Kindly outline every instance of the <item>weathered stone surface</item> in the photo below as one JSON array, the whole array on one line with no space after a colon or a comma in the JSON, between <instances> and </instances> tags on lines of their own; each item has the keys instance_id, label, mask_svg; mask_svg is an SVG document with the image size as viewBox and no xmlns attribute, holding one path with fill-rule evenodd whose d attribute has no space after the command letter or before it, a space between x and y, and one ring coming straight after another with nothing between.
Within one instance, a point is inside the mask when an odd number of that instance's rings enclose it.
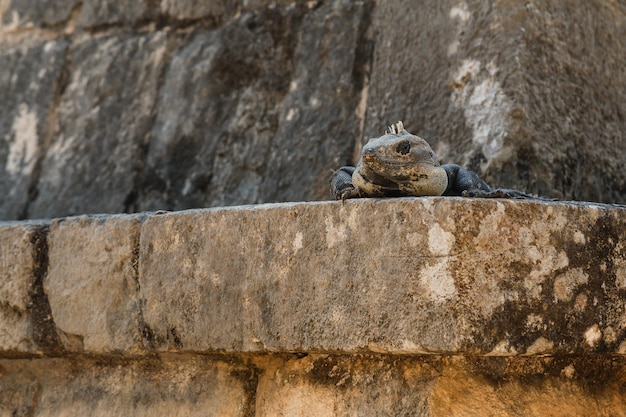
<instances>
[{"instance_id":1,"label":"weathered stone surface","mask_svg":"<svg viewBox=\"0 0 626 417\"><path fill-rule=\"evenodd\" d=\"M456 416L492 416L496 417L517 416L625 416L626 412L622 391L624 359L589 358L584 360L569 358L484 358L476 359L459 357L361 356L308 355L308 357L266 365L258 381L256 416L288 415L293 416L416 416L433 417Z\"/></svg>"},{"instance_id":2,"label":"weathered stone surface","mask_svg":"<svg viewBox=\"0 0 626 417\"><path fill-rule=\"evenodd\" d=\"M175 18L180 19L217 18L223 18L224 15L236 13L241 5L242 1L238 0L215 0L207 2L199 2L192 0L160 0L159 8L162 13Z\"/></svg>"},{"instance_id":3,"label":"weathered stone surface","mask_svg":"<svg viewBox=\"0 0 626 417\"><path fill-rule=\"evenodd\" d=\"M29 207L28 217L53 217L88 212L124 212L125 201L133 191L136 171L142 157L142 149L149 131L166 44L166 36L162 33L135 36L123 35L87 40L72 47L70 58L72 63L70 79L61 97L52 142L48 148L42 164L42 170L37 187L38 195Z\"/></svg>"},{"instance_id":4,"label":"weathered stone surface","mask_svg":"<svg viewBox=\"0 0 626 417\"><path fill-rule=\"evenodd\" d=\"M123 415L144 416L166 415L179 416L236 416L246 417L254 415L254 370L235 360L218 360L200 356L180 356L176 358L156 357L133 360L112 357L95 359L83 358L0 361L0 415L5 416L119 416Z\"/></svg>"},{"instance_id":5,"label":"weathered stone surface","mask_svg":"<svg viewBox=\"0 0 626 417\"><path fill-rule=\"evenodd\" d=\"M43 2L39 0L9 0L8 6L3 10L0 4L0 13L4 10L4 15L0 15L3 25L12 28L27 26L52 26L60 24L64 22L70 17L72 10L81 3L79 0L48 0Z\"/></svg>"},{"instance_id":6,"label":"weathered stone surface","mask_svg":"<svg viewBox=\"0 0 626 417\"><path fill-rule=\"evenodd\" d=\"M50 106L55 94L67 44L65 40L56 40L27 45L22 45L8 49L0 49L0 89L2 93L0 103L0 193L3 197L0 201L0 219L13 219L24 218L27 205L33 196L30 189L37 176L37 161L40 157L41 147L47 133L46 121L50 111Z\"/></svg>"},{"instance_id":7,"label":"weathered stone surface","mask_svg":"<svg viewBox=\"0 0 626 417\"><path fill-rule=\"evenodd\" d=\"M43 28L53 28L57 27L62 30L73 31L75 26L86 28L102 27L115 24L127 25L137 23L141 18L153 17L148 0L92 0L88 1L70 0L56 0L43 2L36 0L12 0L5 8L1 23L9 31L17 29L34 27ZM72 16L76 16L76 22L72 21ZM0 14L4 11L0 5Z\"/></svg>"},{"instance_id":8,"label":"weathered stone surface","mask_svg":"<svg viewBox=\"0 0 626 417\"><path fill-rule=\"evenodd\" d=\"M427 139L444 162L456 162L482 173L488 182L498 186L521 189L561 198L626 203L626 178L622 173L626 155L626 102L622 99L626 86L624 55L614 52L626 50L626 6L622 3L605 1L564 3L550 0L536 2L514 1L493 3L457 1L428 1L416 9L412 1L395 0L378 3L372 25L377 37L369 93L365 138L380 136L382 126L397 120L404 120L408 130Z\"/></svg>"},{"instance_id":9,"label":"weathered stone surface","mask_svg":"<svg viewBox=\"0 0 626 417\"><path fill-rule=\"evenodd\" d=\"M622 387L626 365L625 358L502 358L422 357L383 355L310 355L299 358L293 355L272 356L262 355L247 356L187 355L164 355L131 359L115 357L23 360L0 360L0 416L47 416L70 415L109 416L129 415L138 416L166 415L187 416L345 416L421 416L425 417L464 416L626 416Z\"/></svg>"},{"instance_id":10,"label":"weathered stone surface","mask_svg":"<svg viewBox=\"0 0 626 417\"><path fill-rule=\"evenodd\" d=\"M86 216L54 220L48 233L46 223L2 223L0 231L0 357L0 379L0 415L153 415L163 410L175 415L308 416L388 415L461 416L625 415L626 333L626 208L605 205L452 198L364 199L344 202L292 203L200 210L156 215ZM66 356L58 359L46 358L46 354Z\"/></svg>"},{"instance_id":11,"label":"weathered stone surface","mask_svg":"<svg viewBox=\"0 0 626 417\"><path fill-rule=\"evenodd\" d=\"M432 386L444 367L440 359L427 360L411 358L393 358L386 356L359 356L310 355L303 358L268 363L261 374L257 389L257 401L256 416L347 416L351 415L366 416L374 415L385 416L429 416L429 399L432 394Z\"/></svg>"},{"instance_id":12,"label":"weathered stone surface","mask_svg":"<svg viewBox=\"0 0 626 417\"><path fill-rule=\"evenodd\" d=\"M577 354L596 352L626 353L624 314L626 306L625 209L607 206L443 198L411 198L306 204L288 204L191 211L148 218L142 227L139 278L145 325L150 331L149 347L159 350L202 351L385 351L399 353L464 353L498 355Z\"/></svg>"},{"instance_id":13,"label":"weathered stone surface","mask_svg":"<svg viewBox=\"0 0 626 417\"><path fill-rule=\"evenodd\" d=\"M264 8L245 13L216 30L200 29L187 42L174 52L160 92L157 115L151 134L146 167L133 210L175 209L285 200L298 200L325 197L328 193L327 181L329 170L349 159L359 124L355 113L363 80L358 45L370 6L361 2L331 1L313 9L303 4Z\"/></svg>"},{"instance_id":14,"label":"weathered stone surface","mask_svg":"<svg viewBox=\"0 0 626 417\"><path fill-rule=\"evenodd\" d=\"M141 333L140 329L141 311L137 296L138 287L137 276L137 255L142 216L121 216L93 217L84 216L53 221L50 229L49 248L49 270L44 283L59 336L67 351L87 351L91 353L125 352L130 353L141 349Z\"/></svg>"},{"instance_id":15,"label":"weathered stone surface","mask_svg":"<svg viewBox=\"0 0 626 417\"><path fill-rule=\"evenodd\" d=\"M115 24L133 24L142 19L150 17L154 17L150 12L150 0L90 0L82 3L79 20L79 26L86 28L90 28Z\"/></svg>"},{"instance_id":16,"label":"weathered stone surface","mask_svg":"<svg viewBox=\"0 0 626 417\"><path fill-rule=\"evenodd\" d=\"M32 296L36 280L37 261L35 235L43 225L35 225L12 223L0 223L0 351L4 354L13 352L28 353L37 351L38 347L33 335L32 327L33 319L32 315L33 303Z\"/></svg>"},{"instance_id":17,"label":"weathered stone surface","mask_svg":"<svg viewBox=\"0 0 626 417\"><path fill-rule=\"evenodd\" d=\"M2 51L3 91L9 91L0 120L0 164L23 159L19 178L9 175L0 178L0 191L9 190L11 197L0 203L0 219L51 217L85 213L176 209L280 201L328 199L327 183L330 170L351 162L363 139L380 135L386 124L403 118L408 129L430 141L444 162L456 162L480 172L491 184L569 199L626 203L624 167L626 121L623 94L626 89L621 51L626 49L626 4L612 1L561 3L550 0L488 4L462 1L427 2L417 7L407 0L302 2L257 0L175 1L57 0L45 3L6 0L0 3L2 42L32 51L17 60L15 51ZM61 59L65 36L73 45L67 67L59 74ZM26 134L39 137L40 147L21 145ZM47 52L39 50L47 39L57 39ZM42 67L48 72L41 81L37 78ZM41 90L36 94L25 93L33 86Z\"/></svg>"}]
</instances>

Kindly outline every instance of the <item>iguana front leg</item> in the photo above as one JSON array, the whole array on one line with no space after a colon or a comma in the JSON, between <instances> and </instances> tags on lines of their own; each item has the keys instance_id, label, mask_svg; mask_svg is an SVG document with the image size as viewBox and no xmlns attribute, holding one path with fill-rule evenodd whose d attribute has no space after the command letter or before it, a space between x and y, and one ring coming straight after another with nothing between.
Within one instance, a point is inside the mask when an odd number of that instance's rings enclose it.
<instances>
[{"instance_id":1,"label":"iguana front leg","mask_svg":"<svg viewBox=\"0 0 626 417\"><path fill-rule=\"evenodd\" d=\"M476 197L481 198L498 198L521 199L527 199L545 201L553 201L556 199L541 197L516 190L510 189L493 189L474 172L455 164L448 164L441 167L445 169L448 179L448 186L443 195L450 196Z\"/></svg>"},{"instance_id":2,"label":"iguana front leg","mask_svg":"<svg viewBox=\"0 0 626 417\"><path fill-rule=\"evenodd\" d=\"M448 185L443 195L448 196L470 196L466 193L483 193L488 194L493 191L491 187L474 172L455 164L446 164L441 166L446 172L448 179Z\"/></svg>"},{"instance_id":3,"label":"iguana front leg","mask_svg":"<svg viewBox=\"0 0 626 417\"><path fill-rule=\"evenodd\" d=\"M345 200L345 199L362 197L352 182L352 175L355 171L355 167L349 166L343 166L333 173L330 184L331 193L336 200Z\"/></svg>"}]
</instances>

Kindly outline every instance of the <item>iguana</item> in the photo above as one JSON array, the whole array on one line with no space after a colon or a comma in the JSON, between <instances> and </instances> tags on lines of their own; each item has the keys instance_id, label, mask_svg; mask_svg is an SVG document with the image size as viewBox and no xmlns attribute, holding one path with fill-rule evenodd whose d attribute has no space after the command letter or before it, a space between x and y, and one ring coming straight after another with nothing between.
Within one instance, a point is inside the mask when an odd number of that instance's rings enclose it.
<instances>
[{"instance_id":1,"label":"iguana","mask_svg":"<svg viewBox=\"0 0 626 417\"><path fill-rule=\"evenodd\" d=\"M436 155L428 143L423 139L406 131L401 121L388 127L384 135L370 140L362 149L361 157L356 167L344 166L333 173L330 186L331 193L336 200L364 197L429 196L453 196L510 198L549 200L519 191L507 189L493 189L474 172L455 164L440 165Z\"/></svg>"}]
</instances>

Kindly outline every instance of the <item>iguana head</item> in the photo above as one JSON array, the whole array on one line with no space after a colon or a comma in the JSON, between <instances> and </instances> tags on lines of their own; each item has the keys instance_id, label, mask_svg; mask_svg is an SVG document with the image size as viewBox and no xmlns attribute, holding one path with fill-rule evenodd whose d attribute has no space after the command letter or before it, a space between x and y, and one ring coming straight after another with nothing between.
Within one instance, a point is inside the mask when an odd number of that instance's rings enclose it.
<instances>
[{"instance_id":1,"label":"iguana head","mask_svg":"<svg viewBox=\"0 0 626 417\"><path fill-rule=\"evenodd\" d=\"M447 174L441 166L434 152L425 140L406 131L401 121L387 128L386 134L378 138L371 139L363 148L360 160L352 177L353 185L368 196L387 196L396 195L419 196L442 195L446 189L448 182Z\"/></svg>"}]
</instances>

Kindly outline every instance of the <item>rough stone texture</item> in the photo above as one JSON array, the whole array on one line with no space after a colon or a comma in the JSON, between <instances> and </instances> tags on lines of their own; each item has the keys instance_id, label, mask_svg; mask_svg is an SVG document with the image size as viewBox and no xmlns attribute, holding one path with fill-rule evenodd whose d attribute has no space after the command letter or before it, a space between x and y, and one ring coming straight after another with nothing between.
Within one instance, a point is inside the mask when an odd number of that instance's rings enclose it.
<instances>
[{"instance_id":1,"label":"rough stone texture","mask_svg":"<svg viewBox=\"0 0 626 417\"><path fill-rule=\"evenodd\" d=\"M625 415L626 353L626 207L604 205L431 197L275 204L157 214L74 217L39 223L16 222L0 224L0 396L0 416L112 415L153 415L167 410L169 415L302 416L620 416Z\"/></svg>"},{"instance_id":2,"label":"rough stone texture","mask_svg":"<svg viewBox=\"0 0 626 417\"><path fill-rule=\"evenodd\" d=\"M174 51L160 93L156 119L151 133L146 167L133 210L176 209L273 201L315 199L328 194L327 178L331 168L340 165L351 153L359 121L354 113L363 81L358 47L365 13L370 9L361 2L333 1L314 9L296 4L244 13L215 30L201 29L194 32L184 44Z\"/></svg>"},{"instance_id":3,"label":"rough stone texture","mask_svg":"<svg viewBox=\"0 0 626 417\"><path fill-rule=\"evenodd\" d=\"M2 94L0 116L0 193L3 197L0 201L0 219L11 219L24 218L28 203L32 199L31 188L38 177L38 159L41 153L41 147L49 133L46 125L56 90L55 84L59 78L67 44L65 40L53 40L29 45L21 45L7 49L0 49L0 90Z\"/></svg>"},{"instance_id":4,"label":"rough stone texture","mask_svg":"<svg viewBox=\"0 0 626 417\"><path fill-rule=\"evenodd\" d=\"M17 282L38 282L37 320L31 320L35 342L44 352L64 350L94 354L152 351L304 352L387 352L417 354L543 355L548 354L626 353L624 313L626 284L624 208L607 206L447 198L410 198L305 204L284 204L190 211L152 216L104 216L71 218L53 221L43 257L36 260L39 270ZM23 308L17 301L7 301L7 311Z\"/></svg>"},{"instance_id":5,"label":"rough stone texture","mask_svg":"<svg viewBox=\"0 0 626 417\"><path fill-rule=\"evenodd\" d=\"M204 2L198 2L194 0L160 0L159 7L161 12L169 16L179 19L196 19L209 17L218 18L222 18L226 15L236 12L240 6L241 1L225 0L216 0Z\"/></svg>"},{"instance_id":6,"label":"rough stone texture","mask_svg":"<svg viewBox=\"0 0 626 417\"><path fill-rule=\"evenodd\" d=\"M583 363L571 358L522 359L488 358L477 359L453 357L351 356L311 355L302 359L294 359L263 368L257 390L256 416L416 416L433 417L456 416L464 417L543 416L626 416L626 409L622 391L624 364L623 360L591 359ZM578 375L585 368L594 370L595 375Z\"/></svg>"},{"instance_id":7,"label":"rough stone texture","mask_svg":"<svg viewBox=\"0 0 626 417\"><path fill-rule=\"evenodd\" d=\"M462 353L504 355L531 354L580 354L588 352L626 353L624 313L626 306L625 209L556 203L479 200L456 198L408 199L279 205L185 212L148 218L142 229L139 268L140 291L146 328L150 328L150 347L158 350L293 351L382 351L412 353Z\"/></svg>"},{"instance_id":8,"label":"rough stone texture","mask_svg":"<svg viewBox=\"0 0 626 417\"><path fill-rule=\"evenodd\" d=\"M58 25L66 21L70 16L73 9L79 5L80 0L48 0L43 2L39 0L8 0L9 2L5 9L1 20L3 25L11 29L26 26L51 26Z\"/></svg>"},{"instance_id":9,"label":"rough stone texture","mask_svg":"<svg viewBox=\"0 0 626 417\"><path fill-rule=\"evenodd\" d=\"M418 7L406 0L301 2L257 0L183 1L55 0L44 5L31 1L0 0L0 56L2 89L9 92L0 107L0 187L12 197L0 203L0 219L51 217L88 213L166 210L253 203L327 199L330 170L356 161L362 141L381 134L386 124L402 119L409 130L429 140L444 162L460 163L481 173L491 184L567 199L625 203L626 199L625 160L626 81L622 50L626 49L626 3L606 0L563 2L548 0L529 2L426 1Z\"/></svg>"},{"instance_id":10,"label":"rough stone texture","mask_svg":"<svg viewBox=\"0 0 626 417\"><path fill-rule=\"evenodd\" d=\"M138 287L137 276L137 255L142 216L91 217L84 216L53 221L50 229L49 246L49 270L44 282L44 286L61 341L67 351L87 351L91 353L106 353L120 351L131 353L139 349L141 345L140 323L141 311L137 296Z\"/></svg>"},{"instance_id":11,"label":"rough stone texture","mask_svg":"<svg viewBox=\"0 0 626 417\"><path fill-rule=\"evenodd\" d=\"M216 360L200 356L180 356L176 358L156 357L133 360L112 357L106 358L41 359L36 361L16 360L0 360L0 416L119 416L123 415L144 416L166 415L175 416L219 416L248 417L254 415L254 370L234 360Z\"/></svg>"},{"instance_id":12,"label":"rough stone texture","mask_svg":"<svg viewBox=\"0 0 626 417\"><path fill-rule=\"evenodd\" d=\"M0 360L0 416L47 416L70 415L109 416L129 415L138 416L166 415L183 416L320 416L406 416L429 417L460 416L500 417L517 416L626 416L623 388L626 365L623 358L498 358L422 357L375 355L309 355L305 357L256 355L251 357L211 355L160 355L146 358L86 357L28 360Z\"/></svg>"},{"instance_id":13,"label":"rough stone texture","mask_svg":"<svg viewBox=\"0 0 626 417\"><path fill-rule=\"evenodd\" d=\"M0 224L0 415L185 415L372 415L465 416L624 415L626 261L624 208L451 199L403 199L250 207L150 216L144 225L141 217L78 218L55 221L49 236L46 223ZM482 173L490 183L567 198L625 202L624 151L626 2L622 1L423 1L314 1L227 0L223 1L119 0L0 1L0 219L327 198L328 170L351 162L361 142L398 119L431 142L444 161L462 163Z\"/></svg>"},{"instance_id":14,"label":"rough stone texture","mask_svg":"<svg viewBox=\"0 0 626 417\"><path fill-rule=\"evenodd\" d=\"M137 24L140 20L152 17L150 5L151 0L92 0L83 2L80 13L79 22L80 27L92 28L100 26L107 26L117 24Z\"/></svg>"},{"instance_id":15,"label":"rough stone texture","mask_svg":"<svg viewBox=\"0 0 626 417\"><path fill-rule=\"evenodd\" d=\"M461 163L482 174L488 182L498 186L521 189L560 198L624 203L626 199L626 180L622 169L626 152L626 105L623 99L626 89L623 55L615 52L626 50L626 3L603 1L565 3L551 0L528 2L429 1L422 3L417 13L407 13L415 6L408 0L383 1L376 7L372 27L377 35L369 94L365 138L380 136L382 125L402 119L408 130L427 139L445 162Z\"/></svg>"},{"instance_id":16,"label":"rough stone texture","mask_svg":"<svg viewBox=\"0 0 626 417\"><path fill-rule=\"evenodd\" d=\"M42 225L0 223L0 350L1 354L14 353L30 353L38 350L37 344L33 336L32 327L34 303L32 297L36 279L37 261L35 237Z\"/></svg>"},{"instance_id":17,"label":"rough stone texture","mask_svg":"<svg viewBox=\"0 0 626 417\"><path fill-rule=\"evenodd\" d=\"M87 1L71 0L48 0L44 2L37 0L7 0L11 2L6 7L1 23L10 31L32 27L51 29L58 28L71 32L76 27L93 29L99 27L105 27L116 24L136 24L142 19L151 16L148 0L91 0Z\"/></svg>"},{"instance_id":18,"label":"rough stone texture","mask_svg":"<svg viewBox=\"0 0 626 417\"><path fill-rule=\"evenodd\" d=\"M72 46L70 54L71 66L70 78L61 98L55 123L53 139L46 152L37 186L38 194L28 209L28 217L39 217L60 216L85 212L120 212L124 210L124 203L133 191L135 177L134 172L141 163L142 149L149 131L166 44L166 37L162 32L151 35L135 36L124 35L90 39Z\"/></svg>"}]
</instances>

